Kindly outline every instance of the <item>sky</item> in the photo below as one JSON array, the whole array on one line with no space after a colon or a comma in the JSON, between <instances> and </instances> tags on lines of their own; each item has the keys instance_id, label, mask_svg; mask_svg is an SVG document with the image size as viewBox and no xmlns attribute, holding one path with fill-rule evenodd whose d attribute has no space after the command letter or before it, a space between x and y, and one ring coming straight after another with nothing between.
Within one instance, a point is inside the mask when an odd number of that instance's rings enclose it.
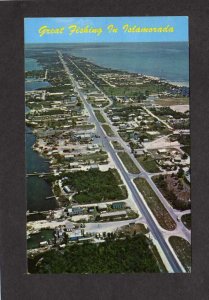
<instances>
[{"instance_id":1,"label":"sky","mask_svg":"<svg viewBox=\"0 0 209 300\"><path fill-rule=\"evenodd\" d=\"M64 18L66 17L54 18L49 17L47 18L25 18L24 23L24 29L25 43L88 43L92 42L96 43L105 42L163 42L188 41L188 16L177 16L179 17L170 16L160 17L76 17ZM124 32L123 27L125 24L129 24L129 28L133 26L140 27L164 27L169 26L174 28L174 32ZM68 27L75 24L78 30L85 28L89 29L94 28L102 28L102 33L98 34L94 33L74 33L70 34L70 30ZM62 33L56 34L49 34L45 33L41 37L39 31L42 26L46 26L47 29L54 29L61 28ZM107 26L112 24L112 25L119 30L116 32L108 32Z\"/></svg>"}]
</instances>

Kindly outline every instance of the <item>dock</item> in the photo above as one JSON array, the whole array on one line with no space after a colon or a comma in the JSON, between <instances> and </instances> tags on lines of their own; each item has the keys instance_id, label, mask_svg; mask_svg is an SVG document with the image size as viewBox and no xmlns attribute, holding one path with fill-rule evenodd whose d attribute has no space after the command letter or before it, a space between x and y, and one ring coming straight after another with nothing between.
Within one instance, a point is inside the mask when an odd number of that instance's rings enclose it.
<instances>
[{"instance_id":1,"label":"dock","mask_svg":"<svg viewBox=\"0 0 209 300\"><path fill-rule=\"evenodd\" d=\"M26 174L26 177L33 176L43 177L48 175L52 175L54 174L50 172L42 173L35 172L33 173Z\"/></svg>"}]
</instances>

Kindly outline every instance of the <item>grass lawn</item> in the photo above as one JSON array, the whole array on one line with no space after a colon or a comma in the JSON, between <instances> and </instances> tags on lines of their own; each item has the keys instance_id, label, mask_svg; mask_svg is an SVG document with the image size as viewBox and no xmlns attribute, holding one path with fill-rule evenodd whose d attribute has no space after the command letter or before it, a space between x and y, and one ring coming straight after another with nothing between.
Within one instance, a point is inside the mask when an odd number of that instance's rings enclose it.
<instances>
[{"instance_id":1,"label":"grass lawn","mask_svg":"<svg viewBox=\"0 0 209 300\"><path fill-rule=\"evenodd\" d=\"M155 193L145 179L141 178L137 178L133 180L139 191L140 191L148 205L154 215L161 227L167 230L173 230L176 228L176 224L167 211Z\"/></svg>"},{"instance_id":2,"label":"grass lawn","mask_svg":"<svg viewBox=\"0 0 209 300\"><path fill-rule=\"evenodd\" d=\"M135 174L136 174L140 173L139 169L136 166L132 160L126 152L118 152L118 155L119 157L122 161L124 165L128 171L129 172Z\"/></svg>"},{"instance_id":3,"label":"grass lawn","mask_svg":"<svg viewBox=\"0 0 209 300\"><path fill-rule=\"evenodd\" d=\"M191 272L191 245L184 239L180 237L175 236L171 236L169 239L169 241L171 245L176 253L179 259L186 270L187 272Z\"/></svg>"},{"instance_id":4,"label":"grass lawn","mask_svg":"<svg viewBox=\"0 0 209 300\"><path fill-rule=\"evenodd\" d=\"M94 110L94 112L99 122L103 123L107 122L106 121L103 116L100 112L99 110Z\"/></svg>"},{"instance_id":5,"label":"grass lawn","mask_svg":"<svg viewBox=\"0 0 209 300\"><path fill-rule=\"evenodd\" d=\"M122 150L123 148L120 143L117 142L117 141L113 141L111 142L115 150Z\"/></svg>"},{"instance_id":6,"label":"grass lawn","mask_svg":"<svg viewBox=\"0 0 209 300\"><path fill-rule=\"evenodd\" d=\"M103 151L104 152L99 152L88 154L84 154L80 156L77 157L78 161L84 161L88 162L88 161L92 160L96 162L105 161L109 158L108 157L107 153Z\"/></svg>"},{"instance_id":7,"label":"grass lawn","mask_svg":"<svg viewBox=\"0 0 209 300\"><path fill-rule=\"evenodd\" d=\"M76 126L77 129L82 130L89 130L95 127L92 123L92 125L90 124L86 124L88 125L80 125Z\"/></svg>"},{"instance_id":8,"label":"grass lawn","mask_svg":"<svg viewBox=\"0 0 209 300\"><path fill-rule=\"evenodd\" d=\"M138 161L147 172L154 173L160 172L160 169L159 169L157 164L154 159L153 159L149 157L146 158L144 155L140 155L142 156L138 156L137 159Z\"/></svg>"},{"instance_id":9,"label":"grass lawn","mask_svg":"<svg viewBox=\"0 0 209 300\"><path fill-rule=\"evenodd\" d=\"M191 214L186 214L184 215L183 215L181 219L184 225L190 230L191 228Z\"/></svg>"},{"instance_id":10,"label":"grass lawn","mask_svg":"<svg viewBox=\"0 0 209 300\"><path fill-rule=\"evenodd\" d=\"M102 126L108 136L113 137L114 136L114 132L112 130L109 125L106 124L102 125Z\"/></svg>"}]
</instances>

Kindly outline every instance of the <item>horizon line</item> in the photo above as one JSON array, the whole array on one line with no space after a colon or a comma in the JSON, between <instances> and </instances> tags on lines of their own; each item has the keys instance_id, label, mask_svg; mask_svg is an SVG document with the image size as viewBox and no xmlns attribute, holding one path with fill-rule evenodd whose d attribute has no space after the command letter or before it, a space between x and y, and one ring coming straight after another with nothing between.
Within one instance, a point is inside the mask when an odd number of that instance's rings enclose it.
<instances>
[{"instance_id":1,"label":"horizon line","mask_svg":"<svg viewBox=\"0 0 209 300\"><path fill-rule=\"evenodd\" d=\"M137 41L139 42L134 41L130 41L126 42L122 41L114 42L91 42L93 41L85 42L41 42L29 43L31 42L24 43L24 45L31 44L63 44L95 44L113 44L121 43L125 44L132 43L177 43L175 42L189 43L189 40L178 40L176 41Z\"/></svg>"}]
</instances>

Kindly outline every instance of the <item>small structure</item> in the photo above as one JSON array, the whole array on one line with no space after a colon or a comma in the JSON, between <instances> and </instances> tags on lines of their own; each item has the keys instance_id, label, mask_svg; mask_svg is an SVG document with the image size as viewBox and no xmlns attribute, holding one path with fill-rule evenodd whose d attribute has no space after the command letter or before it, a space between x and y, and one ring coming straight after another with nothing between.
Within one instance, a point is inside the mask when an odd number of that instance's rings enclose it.
<instances>
[{"instance_id":1,"label":"small structure","mask_svg":"<svg viewBox=\"0 0 209 300\"><path fill-rule=\"evenodd\" d=\"M43 247L47 246L48 244L48 242L46 241L42 241L41 243L40 241L40 246Z\"/></svg>"}]
</instances>

